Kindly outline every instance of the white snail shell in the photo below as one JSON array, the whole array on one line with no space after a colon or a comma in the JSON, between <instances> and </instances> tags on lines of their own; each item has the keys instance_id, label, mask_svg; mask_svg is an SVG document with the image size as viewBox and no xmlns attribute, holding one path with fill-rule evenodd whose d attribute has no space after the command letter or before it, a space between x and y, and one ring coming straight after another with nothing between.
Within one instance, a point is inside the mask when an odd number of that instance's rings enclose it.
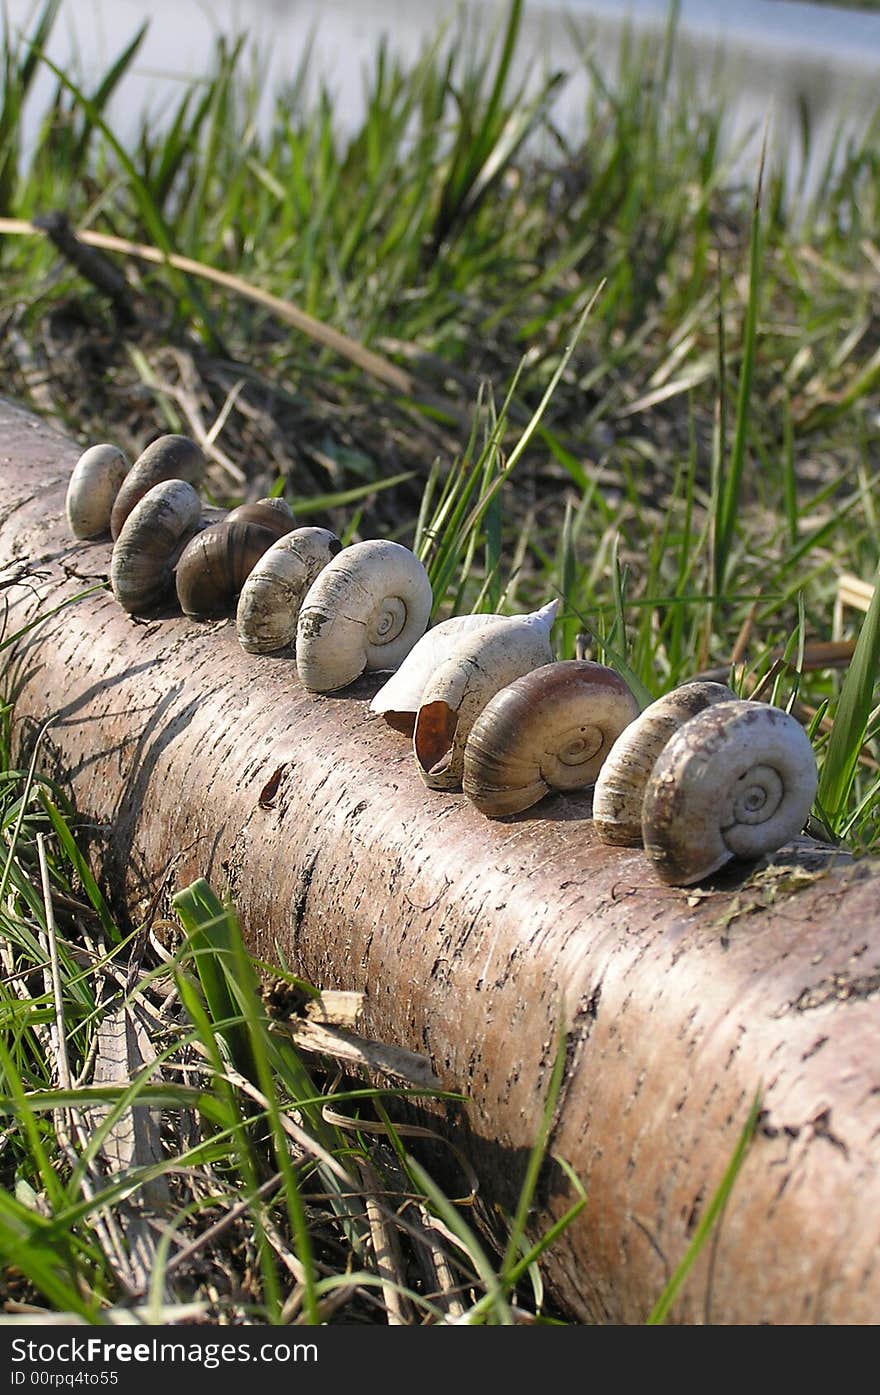
<instances>
[{"instance_id":1,"label":"white snail shell","mask_svg":"<svg viewBox=\"0 0 880 1395\"><path fill-rule=\"evenodd\" d=\"M243 648L250 653L272 653L291 645L295 639L298 615L306 593L319 573L342 548L340 540L330 531L315 526L295 529L274 543L257 562L243 586L237 606L236 621L238 637Z\"/></svg>"},{"instance_id":2,"label":"white snail shell","mask_svg":"<svg viewBox=\"0 0 880 1395\"><path fill-rule=\"evenodd\" d=\"M526 810L552 791L571 791L592 786L615 739L639 714L639 704L623 678L612 669L588 660L561 660L530 671L496 693L476 719L464 749L463 793L488 817L501 817Z\"/></svg>"},{"instance_id":3,"label":"white snail shell","mask_svg":"<svg viewBox=\"0 0 880 1395\"><path fill-rule=\"evenodd\" d=\"M795 719L780 709L757 702L735 700L710 706L683 724L670 739L655 764L646 789L642 814L644 849L661 879L672 885L689 885L715 872L731 859L752 860L774 851L802 831L814 799L818 782L815 758L808 736Z\"/></svg>"},{"instance_id":4,"label":"white snail shell","mask_svg":"<svg viewBox=\"0 0 880 1395\"><path fill-rule=\"evenodd\" d=\"M304 687L315 692L329 692L344 688L367 670L396 669L425 630L434 600L425 567L409 549L390 540L374 539L347 546L323 568L305 595L297 622L296 645L297 670Z\"/></svg>"},{"instance_id":5,"label":"white snail shell","mask_svg":"<svg viewBox=\"0 0 880 1395\"><path fill-rule=\"evenodd\" d=\"M559 602L555 600L529 616L499 618L496 624L466 635L430 677L424 689L413 732L413 745L420 776L431 789L460 790L463 774L465 744L478 715L494 695L523 674L554 660L549 637Z\"/></svg>"},{"instance_id":6,"label":"white snail shell","mask_svg":"<svg viewBox=\"0 0 880 1395\"><path fill-rule=\"evenodd\" d=\"M128 460L119 448L109 443L100 443L92 446L82 453L76 462L68 484L65 505L68 524L74 536L82 540L97 538L109 534L111 512L115 499L129 468Z\"/></svg>"},{"instance_id":7,"label":"white snail shell","mask_svg":"<svg viewBox=\"0 0 880 1395\"><path fill-rule=\"evenodd\" d=\"M455 616L439 623L428 630L417 642L397 670L377 692L370 704L370 711L380 714L390 726L411 736L425 687L431 676L440 665L468 635L485 630L498 622L511 618L492 613Z\"/></svg>"},{"instance_id":8,"label":"white snail shell","mask_svg":"<svg viewBox=\"0 0 880 1395\"><path fill-rule=\"evenodd\" d=\"M725 685L707 681L694 681L672 690L649 705L620 735L608 754L597 779L593 797L593 816L596 832L602 841L619 846L642 846L642 811L645 789L657 758L673 734L687 721L712 704L733 700L736 695Z\"/></svg>"},{"instance_id":9,"label":"white snail shell","mask_svg":"<svg viewBox=\"0 0 880 1395\"><path fill-rule=\"evenodd\" d=\"M183 435L167 434L155 439L137 458L120 486L111 510L110 529L114 540L118 537L126 518L136 504L156 483L173 479L182 480L194 485L200 482L206 466L205 457L196 442Z\"/></svg>"},{"instance_id":10,"label":"white snail shell","mask_svg":"<svg viewBox=\"0 0 880 1395\"><path fill-rule=\"evenodd\" d=\"M117 600L128 613L136 615L147 614L162 602L172 587L174 565L186 543L202 526L202 512L199 497L189 483L175 479L157 483L140 499L126 519L114 545L111 560L111 587Z\"/></svg>"}]
</instances>

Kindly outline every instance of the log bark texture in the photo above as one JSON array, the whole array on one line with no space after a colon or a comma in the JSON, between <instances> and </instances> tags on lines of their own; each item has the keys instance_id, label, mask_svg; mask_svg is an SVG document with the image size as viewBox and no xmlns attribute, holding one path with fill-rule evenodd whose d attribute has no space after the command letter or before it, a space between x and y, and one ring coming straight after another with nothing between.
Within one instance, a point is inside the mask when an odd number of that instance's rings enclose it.
<instances>
[{"instance_id":1,"label":"log bark texture","mask_svg":"<svg viewBox=\"0 0 880 1395\"><path fill-rule=\"evenodd\" d=\"M545 1278L558 1301L577 1322L641 1323L682 1255L724 1171L757 1089L763 1090L758 1131L711 1246L703 1252L673 1312L684 1323L873 1323L880 1320L880 863L854 862L803 838L764 865L727 874L695 892L662 887L640 850L611 849L594 838L588 798L558 796L507 822L488 822L461 796L427 790L417 775L408 741L367 713L377 677L334 696L313 696L300 687L292 660L246 655L231 623L204 626L173 615L147 624L133 621L100 589L23 635L5 656L20 735L52 719L46 741L82 815L95 824L107 887L137 915L164 883L169 894L200 874L231 895L253 951L271 960L278 956L321 987L366 991L370 1035L429 1055L444 1085L469 1097L451 1119L491 1202L512 1207L544 1102L560 1024L567 1037L566 1073L551 1148L570 1163L587 1188L588 1204L546 1257ZM7 633L109 575L109 543L77 543L66 531L63 496L79 447L0 399L0 579L8 606ZM538 1233L574 1199L562 1170L550 1168L534 1220ZM261 805L260 792L280 769L276 797Z\"/></svg>"}]
</instances>

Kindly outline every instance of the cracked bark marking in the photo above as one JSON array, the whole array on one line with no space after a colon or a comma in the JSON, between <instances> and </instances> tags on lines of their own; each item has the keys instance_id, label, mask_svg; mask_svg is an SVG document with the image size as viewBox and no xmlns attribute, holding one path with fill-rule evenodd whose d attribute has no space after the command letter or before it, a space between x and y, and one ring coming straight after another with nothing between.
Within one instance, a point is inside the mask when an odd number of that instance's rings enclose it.
<instances>
[{"instance_id":1,"label":"cracked bark marking","mask_svg":"<svg viewBox=\"0 0 880 1395\"><path fill-rule=\"evenodd\" d=\"M602 978L600 977L588 994L582 996L572 1015L572 1019L565 1033L565 1060L561 1083L553 1117L548 1134L547 1153L551 1152L556 1134L561 1126L566 1112L566 1099L575 1079L575 1067L586 1047L597 1019L602 993ZM545 1065L549 1064L549 1054L545 1042Z\"/></svg>"},{"instance_id":2,"label":"cracked bark marking","mask_svg":"<svg viewBox=\"0 0 880 1395\"><path fill-rule=\"evenodd\" d=\"M431 900L424 904L414 901L405 890L402 893L403 897L412 908L419 911L427 911L435 908L441 901L444 897L446 893L452 885L452 880L443 874L444 885L438 891L435 897Z\"/></svg>"},{"instance_id":3,"label":"cracked bark marking","mask_svg":"<svg viewBox=\"0 0 880 1395\"><path fill-rule=\"evenodd\" d=\"M831 1128L831 1108L826 1108L811 1121L814 1137L822 1139L841 1151L845 1157L849 1157L849 1151L844 1140L834 1133Z\"/></svg>"},{"instance_id":4,"label":"cracked bark marking","mask_svg":"<svg viewBox=\"0 0 880 1395\"><path fill-rule=\"evenodd\" d=\"M829 1039L826 1034L817 1038L813 1043L801 1056L802 1061L808 1060L826 1045Z\"/></svg>"},{"instance_id":5,"label":"cracked bark marking","mask_svg":"<svg viewBox=\"0 0 880 1395\"><path fill-rule=\"evenodd\" d=\"M844 972L835 974L802 991L786 1010L804 1012L823 1007L833 1001L861 1001L869 998L880 991L880 968L871 973L859 976L853 976Z\"/></svg>"}]
</instances>

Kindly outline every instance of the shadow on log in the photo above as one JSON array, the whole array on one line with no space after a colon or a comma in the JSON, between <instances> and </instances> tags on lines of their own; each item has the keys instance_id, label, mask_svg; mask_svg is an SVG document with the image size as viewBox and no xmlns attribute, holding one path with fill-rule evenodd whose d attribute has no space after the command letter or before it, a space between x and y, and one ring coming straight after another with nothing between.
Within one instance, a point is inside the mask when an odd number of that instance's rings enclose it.
<instances>
[{"instance_id":1,"label":"shadow on log","mask_svg":"<svg viewBox=\"0 0 880 1395\"><path fill-rule=\"evenodd\" d=\"M757 1090L763 1090L759 1128L714 1238L699 1259L673 1312L684 1323L873 1323L880 1320L880 877L876 861L856 863L804 838L761 865L686 892L661 886L642 853L597 844L586 799L557 796L508 822L487 822L463 797L427 791L416 773L408 741L367 713L378 677L329 698L303 691L291 660L247 655L231 624L204 626L174 616L150 624L134 622L100 589L40 624L8 651L18 733L52 720L47 740L80 813L95 825L105 881L136 919L164 885L168 896L200 874L230 893L254 953L286 962L321 987L365 991L369 1035L428 1055L444 1086L468 1095L459 1123L488 1201L512 1207L544 1102L560 1026L566 1034L567 1069L551 1143L587 1187L588 1204L547 1255L544 1275L559 1304L578 1322L642 1323L679 1260L726 1167ZM12 405L0 402L0 575L12 630L109 575L109 543L76 543L63 516L66 483L80 449ZM541 1231L574 1200L561 1170L554 1170L534 1223ZM272 807L261 806L260 791L278 774Z\"/></svg>"}]
</instances>

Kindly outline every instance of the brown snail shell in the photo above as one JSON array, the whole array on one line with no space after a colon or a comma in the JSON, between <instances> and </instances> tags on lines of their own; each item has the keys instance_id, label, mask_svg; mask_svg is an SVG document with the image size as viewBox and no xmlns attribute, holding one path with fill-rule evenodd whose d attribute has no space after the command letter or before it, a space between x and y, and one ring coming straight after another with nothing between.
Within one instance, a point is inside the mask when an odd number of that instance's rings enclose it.
<instances>
[{"instance_id":1,"label":"brown snail shell","mask_svg":"<svg viewBox=\"0 0 880 1395\"><path fill-rule=\"evenodd\" d=\"M639 715L639 704L623 678L612 669L587 660L562 660L534 669L515 680L492 697L475 721L464 750L463 791L485 816L495 818L524 811L553 791L572 791L592 785L613 743L623 729Z\"/></svg>"},{"instance_id":2,"label":"brown snail shell","mask_svg":"<svg viewBox=\"0 0 880 1395\"><path fill-rule=\"evenodd\" d=\"M597 778L593 799L593 817L597 834L603 842L621 846L642 846L642 811L645 789L656 760L672 735L686 722L710 705L735 699L734 693L725 685L708 681L694 681L672 690L652 703L621 733L608 755Z\"/></svg>"},{"instance_id":3,"label":"brown snail shell","mask_svg":"<svg viewBox=\"0 0 880 1395\"><path fill-rule=\"evenodd\" d=\"M183 480L193 485L198 484L203 477L206 464L204 455L197 443L184 435L168 434L156 439L141 453L123 480L113 503L110 518L110 531L114 540L118 537L126 518L139 500L158 482L173 479Z\"/></svg>"},{"instance_id":4,"label":"brown snail shell","mask_svg":"<svg viewBox=\"0 0 880 1395\"><path fill-rule=\"evenodd\" d=\"M238 505L225 514L225 521L232 522L238 521L256 523L275 531L277 537L283 536L295 526L294 516L288 503L282 497L268 497Z\"/></svg>"},{"instance_id":5,"label":"brown snail shell","mask_svg":"<svg viewBox=\"0 0 880 1395\"><path fill-rule=\"evenodd\" d=\"M466 634L442 663L433 672L424 687L413 731L413 747L420 775L431 789L460 790L462 785L465 745L478 715L494 695L523 674L553 661L550 633L559 603L556 599L534 614L518 617L499 617L494 624Z\"/></svg>"},{"instance_id":6,"label":"brown snail shell","mask_svg":"<svg viewBox=\"0 0 880 1395\"><path fill-rule=\"evenodd\" d=\"M317 527L295 528L271 545L257 562L243 585L237 605L236 622L238 637L243 648L250 653L273 653L292 645L295 640L298 616L305 595L318 574L342 548L340 540L330 531Z\"/></svg>"},{"instance_id":7,"label":"brown snail shell","mask_svg":"<svg viewBox=\"0 0 880 1395\"><path fill-rule=\"evenodd\" d=\"M191 618L202 620L224 618L232 612L242 587L259 559L279 538L293 529L294 521L291 511L252 503L235 508L222 521L207 526L191 539L181 554L176 569L176 592L183 612Z\"/></svg>"},{"instance_id":8,"label":"brown snail shell","mask_svg":"<svg viewBox=\"0 0 880 1395\"><path fill-rule=\"evenodd\" d=\"M111 586L116 599L128 613L136 615L148 614L163 602L172 589L174 564L187 542L202 525L201 503L190 483L174 479L158 482L140 499L126 519L114 545L111 560Z\"/></svg>"},{"instance_id":9,"label":"brown snail shell","mask_svg":"<svg viewBox=\"0 0 880 1395\"><path fill-rule=\"evenodd\" d=\"M98 538L109 534L111 510L129 467L127 459L119 448L109 443L100 443L90 447L80 455L75 465L68 484L65 503L68 524L74 536L82 540Z\"/></svg>"},{"instance_id":10,"label":"brown snail shell","mask_svg":"<svg viewBox=\"0 0 880 1395\"><path fill-rule=\"evenodd\" d=\"M352 544L341 551L321 570L305 595L297 622L296 645L297 670L302 684L312 692L332 692L347 686L366 671L396 669L426 629L433 602L431 586L423 564L408 548L389 540L375 539Z\"/></svg>"},{"instance_id":11,"label":"brown snail shell","mask_svg":"<svg viewBox=\"0 0 880 1395\"><path fill-rule=\"evenodd\" d=\"M819 784L816 763L809 737L797 721L783 710L759 702L734 700L710 706L686 722L669 740L657 760L645 790L642 819L645 850L660 878L668 884L689 885L712 874L732 859L752 860L774 851L803 831Z\"/></svg>"}]
</instances>

